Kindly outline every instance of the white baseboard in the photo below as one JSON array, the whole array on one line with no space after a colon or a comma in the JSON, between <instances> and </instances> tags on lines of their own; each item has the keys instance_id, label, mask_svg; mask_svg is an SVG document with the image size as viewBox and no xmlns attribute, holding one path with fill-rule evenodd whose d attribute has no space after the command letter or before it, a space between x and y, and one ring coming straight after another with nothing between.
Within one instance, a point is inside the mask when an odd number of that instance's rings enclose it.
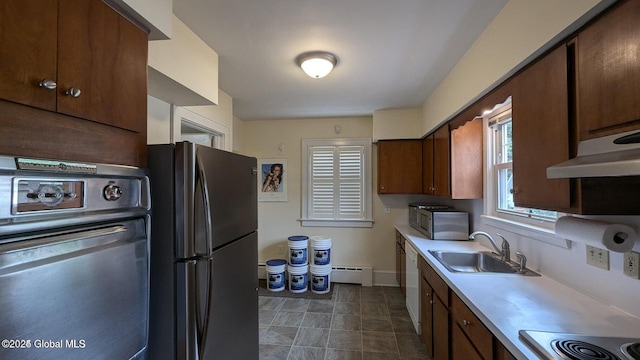
<instances>
[{"instance_id":1,"label":"white baseboard","mask_svg":"<svg viewBox=\"0 0 640 360\"><path fill-rule=\"evenodd\" d=\"M348 283L361 284L364 286L383 286L398 287L399 285L396 280L396 273L393 271L375 271L370 267L332 266L331 282L340 283ZM258 275L258 279L267 279L266 264L264 263L259 263L257 269Z\"/></svg>"},{"instance_id":2,"label":"white baseboard","mask_svg":"<svg viewBox=\"0 0 640 360\"><path fill-rule=\"evenodd\" d=\"M373 285L378 286L400 287L396 279L396 271L375 271L373 274Z\"/></svg>"}]
</instances>

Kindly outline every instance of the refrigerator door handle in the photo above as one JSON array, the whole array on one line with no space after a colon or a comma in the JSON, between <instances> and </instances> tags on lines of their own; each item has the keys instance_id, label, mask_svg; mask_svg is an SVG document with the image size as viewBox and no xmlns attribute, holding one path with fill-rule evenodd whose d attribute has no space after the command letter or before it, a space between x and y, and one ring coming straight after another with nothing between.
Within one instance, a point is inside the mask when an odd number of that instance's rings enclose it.
<instances>
[{"instance_id":1,"label":"refrigerator door handle","mask_svg":"<svg viewBox=\"0 0 640 360\"><path fill-rule=\"evenodd\" d=\"M198 168L198 175L200 178L199 184L200 184L203 196L203 209L204 213L205 227L207 246L207 251L205 255L206 256L212 255L213 247L212 230L211 215L209 191L208 190L206 174L204 170L205 169L202 163L202 159L196 154L196 161Z\"/></svg>"},{"instance_id":2,"label":"refrigerator door handle","mask_svg":"<svg viewBox=\"0 0 640 360\"><path fill-rule=\"evenodd\" d=\"M212 263L211 259L204 260L203 258L202 262L206 262L206 288L202 289L200 286L196 286L196 322L198 327L197 330L197 343L198 359L204 359L206 341L208 334L210 316L211 302L212 301L211 290L213 286L213 277L211 273L212 269ZM204 301L204 312L202 312L201 295L201 291L204 291L205 298ZM196 278L196 282L198 285L198 282ZM195 274L198 274L197 270Z\"/></svg>"}]
</instances>

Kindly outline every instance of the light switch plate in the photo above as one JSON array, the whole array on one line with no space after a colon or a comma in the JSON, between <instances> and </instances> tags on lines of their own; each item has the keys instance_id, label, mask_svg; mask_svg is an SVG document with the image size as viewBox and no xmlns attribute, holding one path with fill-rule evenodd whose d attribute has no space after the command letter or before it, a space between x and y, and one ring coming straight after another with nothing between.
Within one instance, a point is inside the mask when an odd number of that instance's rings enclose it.
<instances>
[{"instance_id":1,"label":"light switch plate","mask_svg":"<svg viewBox=\"0 0 640 360\"><path fill-rule=\"evenodd\" d=\"M609 270L609 251L588 245L586 246L587 250L587 264L601 268L605 270Z\"/></svg>"},{"instance_id":2,"label":"light switch plate","mask_svg":"<svg viewBox=\"0 0 640 360\"><path fill-rule=\"evenodd\" d=\"M623 269L624 274L631 277L635 279L640 279L640 253L631 251L624 254Z\"/></svg>"}]
</instances>

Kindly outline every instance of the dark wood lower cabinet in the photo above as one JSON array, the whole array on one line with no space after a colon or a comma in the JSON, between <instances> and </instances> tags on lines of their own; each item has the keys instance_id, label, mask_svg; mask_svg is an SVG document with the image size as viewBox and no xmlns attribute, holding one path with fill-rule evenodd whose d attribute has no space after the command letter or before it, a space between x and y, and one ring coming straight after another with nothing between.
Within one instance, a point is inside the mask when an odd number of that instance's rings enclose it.
<instances>
[{"instance_id":1,"label":"dark wood lower cabinet","mask_svg":"<svg viewBox=\"0 0 640 360\"><path fill-rule=\"evenodd\" d=\"M427 352L432 360L449 360L449 315L448 304L443 303L448 301L448 296L449 290L447 286L424 259L421 256L418 260L421 277L420 287L421 297L421 316L422 338L427 348Z\"/></svg>"},{"instance_id":2,"label":"dark wood lower cabinet","mask_svg":"<svg viewBox=\"0 0 640 360\"><path fill-rule=\"evenodd\" d=\"M430 358L434 357L433 325L433 301L432 299L433 291L427 282L425 278L421 276L420 283L421 291L420 289L421 297L420 296L421 304L421 319L422 341L426 345L428 354Z\"/></svg>"},{"instance_id":3,"label":"dark wood lower cabinet","mask_svg":"<svg viewBox=\"0 0 640 360\"><path fill-rule=\"evenodd\" d=\"M452 347L451 360L487 360L480 356L472 344L467 338L459 326L452 326Z\"/></svg>"},{"instance_id":4,"label":"dark wood lower cabinet","mask_svg":"<svg viewBox=\"0 0 640 360\"><path fill-rule=\"evenodd\" d=\"M450 340L449 333L449 310L440 300L436 298L433 304L433 350L434 348L433 360L444 360L449 359Z\"/></svg>"},{"instance_id":5,"label":"dark wood lower cabinet","mask_svg":"<svg viewBox=\"0 0 640 360\"><path fill-rule=\"evenodd\" d=\"M434 360L515 360L514 356L497 340L489 330L455 293L448 287L444 281L427 262L420 256L418 260L421 278L420 284L421 304L421 318L422 340L426 346L429 359Z\"/></svg>"}]
</instances>

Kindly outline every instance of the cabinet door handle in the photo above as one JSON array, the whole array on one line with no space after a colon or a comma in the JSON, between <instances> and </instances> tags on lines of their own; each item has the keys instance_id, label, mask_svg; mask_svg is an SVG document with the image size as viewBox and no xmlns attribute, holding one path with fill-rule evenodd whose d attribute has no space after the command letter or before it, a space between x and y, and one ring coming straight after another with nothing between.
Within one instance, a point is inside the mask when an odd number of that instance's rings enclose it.
<instances>
[{"instance_id":1,"label":"cabinet door handle","mask_svg":"<svg viewBox=\"0 0 640 360\"><path fill-rule=\"evenodd\" d=\"M510 193L513 194L518 194L519 192L517 189L513 188L511 190L510 188Z\"/></svg>"},{"instance_id":2,"label":"cabinet door handle","mask_svg":"<svg viewBox=\"0 0 640 360\"><path fill-rule=\"evenodd\" d=\"M464 327L471 325L471 323L467 320L463 320L462 322Z\"/></svg>"},{"instance_id":3,"label":"cabinet door handle","mask_svg":"<svg viewBox=\"0 0 640 360\"><path fill-rule=\"evenodd\" d=\"M48 79L43 79L40 83L39 81L39 86L47 90L55 90L57 86L57 84L54 80Z\"/></svg>"},{"instance_id":4,"label":"cabinet door handle","mask_svg":"<svg viewBox=\"0 0 640 360\"><path fill-rule=\"evenodd\" d=\"M431 299L429 302L430 305L433 305L434 303L433 299L432 301Z\"/></svg>"},{"instance_id":5,"label":"cabinet door handle","mask_svg":"<svg viewBox=\"0 0 640 360\"><path fill-rule=\"evenodd\" d=\"M65 93L65 94L74 98L76 98L80 97L81 94L81 90L77 88L73 87L70 87Z\"/></svg>"}]
</instances>

